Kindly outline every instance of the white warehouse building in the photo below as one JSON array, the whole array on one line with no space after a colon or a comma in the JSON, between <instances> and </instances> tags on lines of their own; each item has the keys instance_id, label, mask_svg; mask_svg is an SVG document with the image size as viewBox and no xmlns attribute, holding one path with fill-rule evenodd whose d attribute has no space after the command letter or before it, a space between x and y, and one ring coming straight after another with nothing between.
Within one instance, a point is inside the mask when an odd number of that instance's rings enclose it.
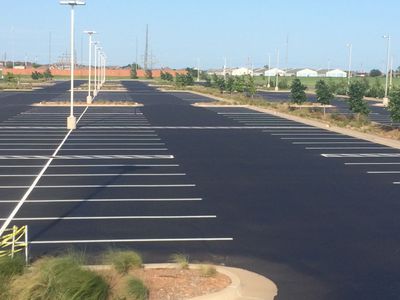
<instances>
[{"instance_id":1,"label":"white warehouse building","mask_svg":"<svg viewBox=\"0 0 400 300\"><path fill-rule=\"evenodd\" d=\"M326 77L341 78L346 78L347 76L347 72L343 71L339 69L333 69L335 70L331 70L327 72L326 73Z\"/></svg>"},{"instance_id":2,"label":"white warehouse building","mask_svg":"<svg viewBox=\"0 0 400 300\"><path fill-rule=\"evenodd\" d=\"M314 70L306 68L307 69L304 69L297 71L296 76L299 77L318 77L318 72Z\"/></svg>"},{"instance_id":3,"label":"white warehouse building","mask_svg":"<svg viewBox=\"0 0 400 300\"><path fill-rule=\"evenodd\" d=\"M285 71L277 68L271 68L273 69L266 70L264 74L264 76L268 77L272 77L277 75L281 76L285 76Z\"/></svg>"},{"instance_id":4,"label":"white warehouse building","mask_svg":"<svg viewBox=\"0 0 400 300\"><path fill-rule=\"evenodd\" d=\"M232 70L231 75L234 76L252 75L251 76L253 75L253 70L252 70L248 68L240 67L242 68L237 68Z\"/></svg>"}]
</instances>

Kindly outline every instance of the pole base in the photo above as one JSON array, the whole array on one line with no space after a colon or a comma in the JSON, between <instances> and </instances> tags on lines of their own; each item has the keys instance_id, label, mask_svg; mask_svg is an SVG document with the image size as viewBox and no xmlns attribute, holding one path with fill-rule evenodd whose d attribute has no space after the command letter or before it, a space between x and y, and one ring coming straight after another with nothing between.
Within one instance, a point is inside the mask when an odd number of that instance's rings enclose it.
<instances>
[{"instance_id":1,"label":"pole base","mask_svg":"<svg viewBox=\"0 0 400 300\"><path fill-rule=\"evenodd\" d=\"M86 99L87 100L87 104L92 104L93 100L92 96L88 95Z\"/></svg>"},{"instance_id":2,"label":"pole base","mask_svg":"<svg viewBox=\"0 0 400 300\"><path fill-rule=\"evenodd\" d=\"M275 88L275 91L279 91L279 87L277 85Z\"/></svg>"},{"instance_id":3,"label":"pole base","mask_svg":"<svg viewBox=\"0 0 400 300\"><path fill-rule=\"evenodd\" d=\"M383 97L383 106L387 107L389 104L389 100L386 96L384 99Z\"/></svg>"},{"instance_id":4,"label":"pole base","mask_svg":"<svg viewBox=\"0 0 400 300\"><path fill-rule=\"evenodd\" d=\"M97 90L94 90L93 94L93 98L97 96Z\"/></svg>"},{"instance_id":5,"label":"pole base","mask_svg":"<svg viewBox=\"0 0 400 300\"><path fill-rule=\"evenodd\" d=\"M67 119L67 129L72 130L76 129L76 117L74 116L69 116Z\"/></svg>"}]
</instances>

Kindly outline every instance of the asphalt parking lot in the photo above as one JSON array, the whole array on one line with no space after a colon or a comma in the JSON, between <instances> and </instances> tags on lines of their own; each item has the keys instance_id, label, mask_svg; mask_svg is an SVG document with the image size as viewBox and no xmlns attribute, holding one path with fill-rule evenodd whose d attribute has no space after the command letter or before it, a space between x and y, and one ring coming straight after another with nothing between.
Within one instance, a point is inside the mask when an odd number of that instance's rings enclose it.
<instances>
[{"instance_id":1,"label":"asphalt parking lot","mask_svg":"<svg viewBox=\"0 0 400 300\"><path fill-rule=\"evenodd\" d=\"M247 268L271 278L279 287L279 299L398 299L400 259L398 252L399 212L400 151L358 139L239 107L223 107L203 108L190 106L195 102L212 101L189 93L162 93L140 82L123 82L130 92L111 96L142 103L141 108L76 108L77 115L81 115L77 130L66 137L65 120L69 108L29 107L9 117L3 117L0 127L0 217L4 220L26 192L50 158L50 163L17 215L14 224L28 224L32 256L58 252L72 246L92 254L112 246L133 248L143 252L147 261L154 262L167 260L170 254L180 252L189 254L193 260L204 260ZM59 100L68 96L65 91L60 95L52 95Z\"/></svg>"}]
</instances>

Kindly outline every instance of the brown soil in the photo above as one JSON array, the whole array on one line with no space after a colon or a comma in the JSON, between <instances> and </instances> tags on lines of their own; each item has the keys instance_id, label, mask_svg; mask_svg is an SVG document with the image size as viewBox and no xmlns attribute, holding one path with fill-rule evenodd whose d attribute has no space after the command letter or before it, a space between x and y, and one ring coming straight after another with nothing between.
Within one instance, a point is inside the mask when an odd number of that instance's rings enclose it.
<instances>
[{"instance_id":1,"label":"brown soil","mask_svg":"<svg viewBox=\"0 0 400 300\"><path fill-rule=\"evenodd\" d=\"M111 287L111 291L110 300L127 297L126 290L126 282L129 277L133 276L142 280L148 288L150 292L150 296L149 300L183 300L208 294L217 292L229 286L231 282L228 276L218 273L215 276L205 277L200 270L167 269L141 269L129 271L129 274L124 276L117 273L112 269L99 271L98 272L105 277Z\"/></svg>"}]
</instances>

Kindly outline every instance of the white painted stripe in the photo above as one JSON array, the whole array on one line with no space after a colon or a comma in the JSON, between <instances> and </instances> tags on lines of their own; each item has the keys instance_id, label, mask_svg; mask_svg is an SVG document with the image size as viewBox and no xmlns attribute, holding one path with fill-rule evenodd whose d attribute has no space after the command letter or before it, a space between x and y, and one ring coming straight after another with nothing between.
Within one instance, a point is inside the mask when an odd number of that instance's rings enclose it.
<instances>
[{"instance_id":1,"label":"white painted stripe","mask_svg":"<svg viewBox=\"0 0 400 300\"><path fill-rule=\"evenodd\" d=\"M69 148L64 148L60 150L64 152L69 151L91 151L95 152L100 151L168 151L168 148L73 148L75 149ZM0 147L0 151L6 150L10 150L8 149L1 149ZM40 150L38 149L31 149L34 150ZM40 149L43 150L47 150L45 149ZM23 149L21 150L25 150L27 149Z\"/></svg>"},{"instance_id":2,"label":"white painted stripe","mask_svg":"<svg viewBox=\"0 0 400 300\"><path fill-rule=\"evenodd\" d=\"M178 167L181 165L177 164L125 164L105 164L99 165L95 164L69 165L54 165L54 164L49 166L49 168L74 168L101 167ZM44 167L44 165L0 165L0 168L35 168Z\"/></svg>"},{"instance_id":3,"label":"white painted stripe","mask_svg":"<svg viewBox=\"0 0 400 300\"><path fill-rule=\"evenodd\" d=\"M356 150L369 149L367 150L380 149L394 149L390 147L307 147L304 149L309 150L342 150L347 149Z\"/></svg>"},{"instance_id":4,"label":"white painted stripe","mask_svg":"<svg viewBox=\"0 0 400 300\"><path fill-rule=\"evenodd\" d=\"M32 203L36 204L45 203L69 203L92 202L183 202L202 201L202 198L148 198L150 199L142 198L136 199L70 199L48 200L26 200L25 203ZM18 200L0 200L0 204L3 203L15 203L20 201Z\"/></svg>"},{"instance_id":5,"label":"white painted stripe","mask_svg":"<svg viewBox=\"0 0 400 300\"><path fill-rule=\"evenodd\" d=\"M336 134L318 133L299 133L297 132L293 133L288 132L284 133L273 133L270 135L275 136L295 136L293 137L302 136L326 136L330 137L335 136L342 136L347 139L354 139L352 138L347 138L344 136L340 134ZM266 132L265 130L264 132Z\"/></svg>"},{"instance_id":6,"label":"white painted stripe","mask_svg":"<svg viewBox=\"0 0 400 300\"><path fill-rule=\"evenodd\" d=\"M18 212L33 190L37 185L43 175L46 171L48 167L52 162L54 158L50 158L45 165L33 182L30 186L26 187L28 189L20 200L7 219L3 220L5 221L0 229L0 237L2 236L4 232L10 224L15 217ZM53 153L52 157L56 156L59 151L73 130L69 130L65 137L60 144ZM77 124L83 115L87 110L88 106L86 108L81 115L77 121Z\"/></svg>"},{"instance_id":7,"label":"white painted stripe","mask_svg":"<svg viewBox=\"0 0 400 300\"><path fill-rule=\"evenodd\" d=\"M269 129L274 128L289 129L293 129L300 128L298 129L310 128L307 126L154 126L144 127L140 126L136 127L124 126L113 126L115 127L100 126L96 127L88 126L86 127L81 127L81 129L90 129L94 128L101 129L133 129L138 128L147 129L145 128L154 129L193 129L204 130L215 129L219 130L236 129Z\"/></svg>"},{"instance_id":8,"label":"white painted stripe","mask_svg":"<svg viewBox=\"0 0 400 300\"><path fill-rule=\"evenodd\" d=\"M173 176L186 176L186 173L124 173L118 174L120 173L108 174L98 174L100 173L92 174L83 174L80 173L76 174L45 174L41 177L100 177L121 176ZM0 174L0 177L33 177L37 176L37 174Z\"/></svg>"},{"instance_id":9,"label":"white painted stripe","mask_svg":"<svg viewBox=\"0 0 400 300\"><path fill-rule=\"evenodd\" d=\"M194 187L197 185L193 184L175 184L155 185L157 184L149 185L144 185L146 184L138 185L116 185L111 184L107 185L62 185L46 186L42 186L36 185L35 188L38 189L42 189L63 188L159 188L180 187ZM29 188L29 186L0 186L0 189L22 189Z\"/></svg>"},{"instance_id":10,"label":"white painted stripe","mask_svg":"<svg viewBox=\"0 0 400 300\"><path fill-rule=\"evenodd\" d=\"M385 163L383 162L379 163L379 162L377 163L373 162L375 163L371 163L365 162L367 163L345 163L345 165L400 165L400 162L389 162Z\"/></svg>"},{"instance_id":11,"label":"white painted stripe","mask_svg":"<svg viewBox=\"0 0 400 300\"><path fill-rule=\"evenodd\" d=\"M229 241L233 241L233 238L166 238L162 239L120 239L98 240L63 240L55 241L57 240L49 241L32 241L28 243L33 244L78 244L85 243L83 244L92 243L145 243L162 242L160 243L169 242L208 242Z\"/></svg>"},{"instance_id":12,"label":"white painted stripe","mask_svg":"<svg viewBox=\"0 0 400 300\"><path fill-rule=\"evenodd\" d=\"M218 112L218 114L227 115L267 115L266 113L262 113L248 112L241 112L243 113L237 112Z\"/></svg>"},{"instance_id":13,"label":"white painted stripe","mask_svg":"<svg viewBox=\"0 0 400 300\"><path fill-rule=\"evenodd\" d=\"M317 142L311 142L307 141L309 142L292 142L292 144L297 145L308 145L327 144L373 144L370 142L323 142L325 141Z\"/></svg>"},{"instance_id":14,"label":"white painted stripe","mask_svg":"<svg viewBox=\"0 0 400 300\"><path fill-rule=\"evenodd\" d=\"M367 171L368 174L400 174L400 171Z\"/></svg>"},{"instance_id":15,"label":"white painted stripe","mask_svg":"<svg viewBox=\"0 0 400 300\"><path fill-rule=\"evenodd\" d=\"M321 154L321 156L329 158L398 158L396 157L400 158L400 153L356 153L352 154Z\"/></svg>"},{"instance_id":16,"label":"white painted stripe","mask_svg":"<svg viewBox=\"0 0 400 300\"><path fill-rule=\"evenodd\" d=\"M58 155L54 156L38 155L0 155L0 160L3 159L9 160L12 159L21 159L46 160L51 158L58 159L76 160L85 159L83 160L90 159L172 159L175 157L172 155Z\"/></svg>"},{"instance_id":17,"label":"white painted stripe","mask_svg":"<svg viewBox=\"0 0 400 300\"><path fill-rule=\"evenodd\" d=\"M337 137L322 137L324 138L316 137L284 137L279 139L284 140L358 140L355 138Z\"/></svg>"},{"instance_id":18,"label":"white painted stripe","mask_svg":"<svg viewBox=\"0 0 400 300\"><path fill-rule=\"evenodd\" d=\"M137 220L144 220L167 219L207 219L216 218L216 215L188 215L186 216L182 215L170 216L165 216L96 216L92 217L88 216L78 217L37 217L15 218L12 220L17 221L43 221L64 220ZM0 218L0 221L4 221L4 218Z\"/></svg>"},{"instance_id":19,"label":"white painted stripe","mask_svg":"<svg viewBox=\"0 0 400 300\"><path fill-rule=\"evenodd\" d=\"M0 126L0 129L54 129L65 130L65 127L41 126Z\"/></svg>"},{"instance_id":20,"label":"white painted stripe","mask_svg":"<svg viewBox=\"0 0 400 300\"><path fill-rule=\"evenodd\" d=\"M66 146L71 146L78 145L82 146L97 145L107 145L112 146L117 145L121 145L140 146L148 146L152 145L157 146L162 146L166 144L164 143L113 143L115 142L107 143L78 143L72 142L74 143L69 142L64 145ZM0 142L0 146L2 145Z\"/></svg>"}]
</instances>

